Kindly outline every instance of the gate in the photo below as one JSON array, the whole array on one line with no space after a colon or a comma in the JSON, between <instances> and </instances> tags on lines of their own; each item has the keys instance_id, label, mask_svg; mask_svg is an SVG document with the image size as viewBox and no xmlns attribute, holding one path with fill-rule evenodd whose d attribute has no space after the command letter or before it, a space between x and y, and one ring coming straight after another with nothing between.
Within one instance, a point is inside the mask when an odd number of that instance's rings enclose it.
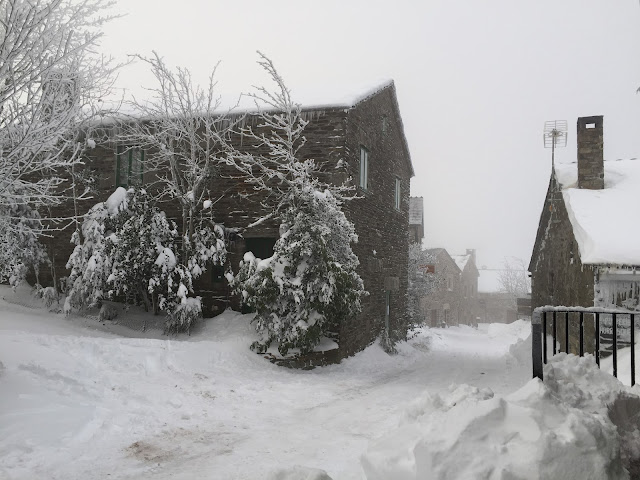
<instances>
[{"instance_id":1,"label":"gate","mask_svg":"<svg viewBox=\"0 0 640 480\"><path fill-rule=\"evenodd\" d=\"M617 379L618 373L618 347L631 345L630 353L631 369L631 385L635 385L635 319L640 316L640 312L635 312L619 309L607 309L595 307L563 307L545 306L534 309L532 319L532 352L533 376L543 380L543 366L548 360L548 335L551 334L553 343L552 355L559 353L558 342L558 326L564 326L563 334L564 338L565 352L570 353L571 334L578 335L578 352L580 356L584 356L585 350L585 315L593 317L595 342L594 349L594 355L596 362L599 367L602 354L612 354L613 374ZM577 332L573 332L570 326L570 314L578 315ZM628 326L625 321L627 316L629 319Z\"/></svg>"}]
</instances>

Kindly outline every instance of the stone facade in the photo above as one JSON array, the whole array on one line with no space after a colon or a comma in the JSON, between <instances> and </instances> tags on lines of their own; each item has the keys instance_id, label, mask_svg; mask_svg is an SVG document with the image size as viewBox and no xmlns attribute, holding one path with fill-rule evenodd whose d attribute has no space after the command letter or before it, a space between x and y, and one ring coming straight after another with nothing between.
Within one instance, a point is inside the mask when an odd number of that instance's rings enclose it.
<instances>
[{"instance_id":1,"label":"stone facade","mask_svg":"<svg viewBox=\"0 0 640 480\"><path fill-rule=\"evenodd\" d=\"M459 316L458 321L460 324L473 325L477 325L478 311L478 281L479 273L476 264L476 253L474 249L467 249L466 254L453 256L461 269L460 284Z\"/></svg>"},{"instance_id":2,"label":"stone facade","mask_svg":"<svg viewBox=\"0 0 640 480\"><path fill-rule=\"evenodd\" d=\"M313 158L327 180L337 184L347 181L358 183L361 147L368 151L368 183L366 189L357 188L358 197L342 206L348 219L354 223L359 240L352 248L360 261L358 271L369 294L364 300L362 314L341 324L338 334L339 349L318 357L313 363L335 361L358 352L373 342L385 324L400 337L406 336L406 297L408 277L409 188L413 170L397 102L394 84L390 83L351 106L303 109L304 118L309 121L305 131L306 144L300 152L302 159ZM244 252L250 249L269 255L279 234L278 221L265 222L253 228L245 227L266 213L257 200L240 197L251 187L228 174L224 167L215 181L214 198L221 197L214 207L216 221L237 232L229 238L229 263L235 271ZM98 141L87 167L98 179L92 199L80 205L80 213L85 213L92 204L106 200L116 186L116 171L117 131L115 127L105 127L103 141ZM214 315L230 305L238 308L237 299L233 299L220 269L212 269L196 281L197 293L202 296L206 315ZM69 241L74 226L69 226L50 240L48 246L57 278L67 275L65 264L74 247ZM180 213L175 202L158 205L170 218L180 223ZM249 150L258 147L239 137L234 140L238 148ZM74 205L68 204L59 208L56 214L73 215ZM154 172L143 172L143 184L151 182ZM245 122L257 122L257 118L249 114ZM52 282L50 277L42 280L44 284Z\"/></svg>"},{"instance_id":3,"label":"stone facade","mask_svg":"<svg viewBox=\"0 0 640 480\"><path fill-rule=\"evenodd\" d=\"M548 305L560 305L589 307L594 305L594 271L592 266L582 264L578 248L559 184L554 173L552 175L541 218L529 268L531 275L531 308ZM593 328L590 333L592 338Z\"/></svg>"},{"instance_id":4,"label":"stone facade","mask_svg":"<svg viewBox=\"0 0 640 480\"><path fill-rule=\"evenodd\" d=\"M461 270L454 260L444 248L433 248L426 251L435 257L435 274L439 280L439 284L437 289L421 300L421 307L428 324L433 327L458 325L460 322L460 315L462 308L462 297Z\"/></svg>"},{"instance_id":5,"label":"stone facade","mask_svg":"<svg viewBox=\"0 0 640 480\"><path fill-rule=\"evenodd\" d=\"M560 184L553 167L529 267L531 278L531 308L548 305L556 305L590 307L594 305L594 287L598 266L583 264ZM578 188L602 189L604 184L603 141L603 116L579 118L577 124L578 158ZM585 322L587 338L594 339L594 329L592 321ZM578 343L576 336L572 336L569 343L573 352L577 351ZM577 328L577 319L572 319L571 329ZM563 322L559 322L559 332L564 332ZM586 350L591 350L595 347L591 343ZM565 335L559 335L563 340ZM562 349L567 348L561 344Z\"/></svg>"}]
</instances>

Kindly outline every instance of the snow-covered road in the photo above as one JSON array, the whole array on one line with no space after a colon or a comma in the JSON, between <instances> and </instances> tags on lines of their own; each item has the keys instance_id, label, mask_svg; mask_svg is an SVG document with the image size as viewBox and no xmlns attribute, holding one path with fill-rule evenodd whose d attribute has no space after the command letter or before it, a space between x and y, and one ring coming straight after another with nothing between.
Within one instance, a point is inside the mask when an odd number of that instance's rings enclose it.
<instances>
[{"instance_id":1,"label":"snow-covered road","mask_svg":"<svg viewBox=\"0 0 640 480\"><path fill-rule=\"evenodd\" d=\"M513 391L529 380L531 370L522 341L510 354L509 347L528 335L529 326L523 321L512 325L483 325L477 330L466 327L426 330L401 347L398 356L388 356L376 345L340 364L305 372L277 367L247 349L254 336L247 317L229 312L209 321L196 337L175 339L125 338L99 329L83 319L73 319L0 301L0 361L5 366L0 372L0 479L102 479L106 478L195 479L263 479L278 468L300 465L326 470L334 480L364 478L360 458L371 441L397 426L407 404L425 391L444 391L452 382L490 388L498 394ZM152 330L146 335L158 337Z\"/></svg>"}]
</instances>

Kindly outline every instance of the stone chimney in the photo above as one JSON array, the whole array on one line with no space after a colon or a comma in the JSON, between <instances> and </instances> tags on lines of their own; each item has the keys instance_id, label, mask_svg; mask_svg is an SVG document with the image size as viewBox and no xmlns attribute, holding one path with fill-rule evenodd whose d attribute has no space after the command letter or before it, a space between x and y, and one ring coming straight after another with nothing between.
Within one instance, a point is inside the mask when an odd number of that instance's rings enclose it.
<instances>
[{"instance_id":1,"label":"stone chimney","mask_svg":"<svg viewBox=\"0 0 640 480\"><path fill-rule=\"evenodd\" d=\"M603 116L582 117L578 118L577 125L577 152L578 174L578 188L583 189L604 189L603 128Z\"/></svg>"},{"instance_id":2,"label":"stone chimney","mask_svg":"<svg viewBox=\"0 0 640 480\"><path fill-rule=\"evenodd\" d=\"M468 256L469 254L471 258L470 258L474 266L476 262L476 250L474 249L466 249L466 253Z\"/></svg>"}]
</instances>

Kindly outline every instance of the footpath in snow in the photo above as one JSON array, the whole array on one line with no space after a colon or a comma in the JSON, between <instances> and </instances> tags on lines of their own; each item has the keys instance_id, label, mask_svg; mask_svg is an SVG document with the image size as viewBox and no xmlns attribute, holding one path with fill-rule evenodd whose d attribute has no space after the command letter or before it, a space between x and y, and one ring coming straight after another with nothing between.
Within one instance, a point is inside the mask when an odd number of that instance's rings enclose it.
<instances>
[{"instance_id":1,"label":"footpath in snow","mask_svg":"<svg viewBox=\"0 0 640 480\"><path fill-rule=\"evenodd\" d=\"M618 461L610 425L603 421L600 436L590 415L580 416L568 407L556 405L549 418L541 411L551 405L547 386L530 382L530 325L522 320L510 325L492 324L473 328L423 329L410 341L399 346L399 354L391 357L375 345L337 365L304 372L275 366L247 348L256 337L247 317L231 311L208 321L191 337L162 337L158 331L131 332L119 325L20 306L0 301L0 479L253 479L288 480L292 479L513 478L546 478L535 473L505 478L500 472L524 473L542 459L553 465L550 455L558 445L543 439L568 438L582 424L590 434L578 438L595 447L611 444L597 460L625 478ZM455 436L464 432L468 440L459 443ZM2 289L0 296L10 298L11 290ZM589 371L585 363L573 368ZM578 447L573 458L584 453Z\"/></svg>"}]
</instances>

